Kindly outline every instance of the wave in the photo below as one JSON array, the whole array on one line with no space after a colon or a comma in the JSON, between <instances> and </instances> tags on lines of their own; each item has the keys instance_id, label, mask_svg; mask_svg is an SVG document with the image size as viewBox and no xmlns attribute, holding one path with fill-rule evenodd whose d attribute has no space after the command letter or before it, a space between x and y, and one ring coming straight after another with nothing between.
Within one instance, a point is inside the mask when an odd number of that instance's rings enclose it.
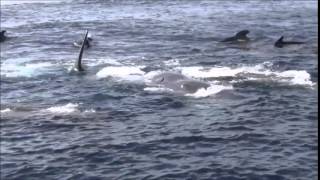
<instances>
[{"instance_id":1,"label":"wave","mask_svg":"<svg viewBox=\"0 0 320 180\"><path fill-rule=\"evenodd\" d=\"M96 113L96 110L92 109L82 109L78 106L82 103L66 103L68 104L53 106L48 108L42 109L40 107L40 109L21 107L17 107L1 109L0 111L1 115L7 115L20 117L18 116L24 116L32 114L45 115L49 114L47 113L55 114L66 115L75 113L79 114Z\"/></svg>"},{"instance_id":2,"label":"wave","mask_svg":"<svg viewBox=\"0 0 320 180\"><path fill-rule=\"evenodd\" d=\"M39 62L37 63L21 64L5 63L1 64L1 76L8 77L26 77L28 78L40 75L49 73L53 73L54 69L53 67L55 66L54 64L47 62Z\"/></svg>"},{"instance_id":3,"label":"wave","mask_svg":"<svg viewBox=\"0 0 320 180\"><path fill-rule=\"evenodd\" d=\"M230 90L234 88L230 85L228 86L220 85L216 85L212 84L206 89L202 88L200 89L194 93L190 94L186 94L186 96L191 96L197 98L206 97L217 94L218 93L225 90Z\"/></svg>"},{"instance_id":4,"label":"wave","mask_svg":"<svg viewBox=\"0 0 320 180\"><path fill-rule=\"evenodd\" d=\"M10 62L5 62L1 63L1 76L6 77L12 78L17 77L23 77L30 78L35 77L46 74L55 74L59 70L65 70L66 68L69 73L74 64L75 59L63 60L57 60L53 62L36 60L36 61L31 60L26 58L18 58L14 60L10 60ZM112 66L122 65L123 64L119 62L119 60L111 58L103 58L99 59L86 59L85 66L92 67L101 65L106 64Z\"/></svg>"},{"instance_id":5,"label":"wave","mask_svg":"<svg viewBox=\"0 0 320 180\"><path fill-rule=\"evenodd\" d=\"M96 74L97 78L100 78L113 77L120 80L135 81L143 81L143 75L146 73L141 70L144 66L110 66L104 68L97 73Z\"/></svg>"},{"instance_id":6,"label":"wave","mask_svg":"<svg viewBox=\"0 0 320 180\"><path fill-rule=\"evenodd\" d=\"M69 103L68 104L61 106L57 106L51 107L46 109L46 111L48 111L52 113L66 113L81 112L78 109L79 104L75 104Z\"/></svg>"},{"instance_id":7,"label":"wave","mask_svg":"<svg viewBox=\"0 0 320 180\"><path fill-rule=\"evenodd\" d=\"M5 109L0 110L1 115L3 112L3 114L8 113L13 111L9 108L5 108Z\"/></svg>"},{"instance_id":8,"label":"wave","mask_svg":"<svg viewBox=\"0 0 320 180\"><path fill-rule=\"evenodd\" d=\"M23 4L38 3L58 3L63 1L60 0L40 0L42 1L36 0L26 0L20 1L22 0L3 0L2 2L1 0L1 5L12 5Z\"/></svg>"},{"instance_id":9,"label":"wave","mask_svg":"<svg viewBox=\"0 0 320 180\"><path fill-rule=\"evenodd\" d=\"M95 113L96 111L92 109L81 111L79 108L79 104L77 103L69 103L65 105L54 106L43 110L41 111L44 112L48 112L56 114L64 114L79 113L83 112L86 113Z\"/></svg>"}]
</instances>

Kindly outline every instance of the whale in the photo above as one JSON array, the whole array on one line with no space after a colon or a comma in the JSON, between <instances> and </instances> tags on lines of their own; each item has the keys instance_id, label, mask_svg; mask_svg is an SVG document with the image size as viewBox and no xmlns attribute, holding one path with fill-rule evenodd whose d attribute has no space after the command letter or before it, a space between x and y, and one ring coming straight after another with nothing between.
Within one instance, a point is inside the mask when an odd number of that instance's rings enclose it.
<instances>
[{"instance_id":1,"label":"whale","mask_svg":"<svg viewBox=\"0 0 320 180\"><path fill-rule=\"evenodd\" d=\"M186 94L191 94L196 92L201 89L206 89L211 85L207 83L199 80L192 79L180 73L176 72L163 72L159 74L158 74L151 78L151 83L149 83L149 85L154 86L158 86L166 88L173 91L177 93Z\"/></svg>"},{"instance_id":2,"label":"whale","mask_svg":"<svg viewBox=\"0 0 320 180\"><path fill-rule=\"evenodd\" d=\"M7 37L5 35L6 31L4 30L3 29L0 33L0 42L4 42L5 41Z\"/></svg>"},{"instance_id":3,"label":"whale","mask_svg":"<svg viewBox=\"0 0 320 180\"><path fill-rule=\"evenodd\" d=\"M187 94L191 94L196 92L200 89L206 89L211 85L207 83L199 80L193 79L190 78L180 73L176 72L163 72L161 73L156 75L151 78L151 83L150 81L149 85L156 86L160 86L171 90L177 93ZM84 49L85 44L88 39L87 38L88 34L88 30L86 30L86 33L83 39L82 43L77 60L76 61L73 68L73 71L82 72L86 71L85 70L82 65L82 60Z\"/></svg>"},{"instance_id":4,"label":"whale","mask_svg":"<svg viewBox=\"0 0 320 180\"><path fill-rule=\"evenodd\" d=\"M248 30L243 30L239 32L234 35L234 36L226 38L220 42L246 42L250 41L249 37L247 37L247 33L248 34L251 32Z\"/></svg>"},{"instance_id":5,"label":"whale","mask_svg":"<svg viewBox=\"0 0 320 180\"><path fill-rule=\"evenodd\" d=\"M275 42L274 46L278 48L281 48L287 45L295 45L304 44L304 42L292 41L286 41L282 40L284 39L284 36L282 36Z\"/></svg>"},{"instance_id":6,"label":"whale","mask_svg":"<svg viewBox=\"0 0 320 180\"><path fill-rule=\"evenodd\" d=\"M72 71L82 72L86 71L85 70L82 65L82 59L85 45L87 40L88 34L88 30L86 30L86 32L84 38L83 38L81 47L79 53L77 60L76 60L74 65L72 69Z\"/></svg>"}]
</instances>

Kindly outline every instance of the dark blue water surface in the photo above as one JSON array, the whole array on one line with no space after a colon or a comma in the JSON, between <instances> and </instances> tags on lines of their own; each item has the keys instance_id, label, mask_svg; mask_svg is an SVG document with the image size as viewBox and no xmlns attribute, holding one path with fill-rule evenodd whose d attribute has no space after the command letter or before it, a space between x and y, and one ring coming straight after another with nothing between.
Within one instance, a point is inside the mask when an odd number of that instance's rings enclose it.
<instances>
[{"instance_id":1,"label":"dark blue water surface","mask_svg":"<svg viewBox=\"0 0 320 180\"><path fill-rule=\"evenodd\" d=\"M58 1L14 2L7 0L1 0L1 30L6 30L8 39L1 44L1 180L17 179L26 180L72 179L76 180L103 179L164 179L287 180L297 179L304 180L317 179L318 141L318 102L317 98L318 84L317 6L315 1L248 1L188 0L158 1L136 0L120 1L100 0ZM151 75L163 71L176 71L188 76L211 84L209 89L186 95L148 86L147 80ZM80 75L68 72L80 50L71 44L81 38L87 28L93 39L91 48L85 50L83 60L87 73ZM251 43L244 45L219 43L224 38L244 29L250 30ZM282 34L286 40L303 41L307 44L276 48L272 45Z\"/></svg>"}]
</instances>

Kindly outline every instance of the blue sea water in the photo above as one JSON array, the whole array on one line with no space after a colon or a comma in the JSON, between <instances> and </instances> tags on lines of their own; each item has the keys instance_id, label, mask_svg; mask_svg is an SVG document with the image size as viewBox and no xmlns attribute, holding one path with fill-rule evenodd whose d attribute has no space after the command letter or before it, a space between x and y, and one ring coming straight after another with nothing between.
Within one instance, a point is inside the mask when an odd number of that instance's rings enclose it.
<instances>
[{"instance_id":1,"label":"blue sea water","mask_svg":"<svg viewBox=\"0 0 320 180\"><path fill-rule=\"evenodd\" d=\"M122 0L17 1L1 0L1 30L7 30L7 40L1 43L1 180L20 179L26 180L45 179L86 179L186 179L265 180L318 179L318 158L318 95L318 36L317 1L301 1L281 0L277 1L163 0ZM189 77L209 83L210 87L191 94L181 95L164 88L150 86L149 81L154 75L166 71L175 71ZM81 39L87 28L93 40L90 48L85 50L83 60L87 73L80 75L69 72L77 57L79 49L73 46L73 42ZM221 43L222 39L233 35L242 29L248 29L251 42L245 45ZM276 48L272 45L282 34L286 40L303 41L307 44Z\"/></svg>"}]
</instances>

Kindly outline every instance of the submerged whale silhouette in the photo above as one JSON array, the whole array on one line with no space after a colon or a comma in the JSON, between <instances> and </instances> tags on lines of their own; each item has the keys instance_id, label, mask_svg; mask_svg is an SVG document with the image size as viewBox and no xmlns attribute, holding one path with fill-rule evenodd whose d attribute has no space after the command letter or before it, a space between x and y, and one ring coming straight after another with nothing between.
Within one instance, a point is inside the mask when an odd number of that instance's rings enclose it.
<instances>
[{"instance_id":1,"label":"submerged whale silhouette","mask_svg":"<svg viewBox=\"0 0 320 180\"><path fill-rule=\"evenodd\" d=\"M186 94L191 94L196 92L200 89L206 89L210 86L208 83L201 81L193 79L187 77L182 74L174 72L164 72L154 76L151 80L151 83L155 85L159 85L174 91L174 92Z\"/></svg>"},{"instance_id":2,"label":"submerged whale silhouette","mask_svg":"<svg viewBox=\"0 0 320 180\"><path fill-rule=\"evenodd\" d=\"M275 43L274 46L278 48L281 48L285 46L286 45L295 45L304 44L304 42L290 41L283 41L284 37L285 36L281 36Z\"/></svg>"}]
</instances>

